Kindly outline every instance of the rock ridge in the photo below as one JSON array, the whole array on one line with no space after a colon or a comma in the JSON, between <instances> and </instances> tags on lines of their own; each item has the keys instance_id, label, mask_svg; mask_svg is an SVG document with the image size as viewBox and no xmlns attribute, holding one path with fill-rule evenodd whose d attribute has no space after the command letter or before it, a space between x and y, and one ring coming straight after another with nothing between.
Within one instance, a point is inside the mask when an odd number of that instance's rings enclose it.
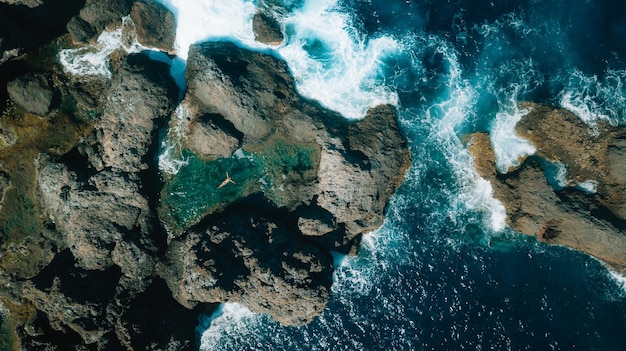
<instances>
[{"instance_id":1,"label":"rock ridge","mask_svg":"<svg viewBox=\"0 0 626 351\"><path fill-rule=\"evenodd\" d=\"M538 240L551 244L567 246L587 253L599 259L621 274L626 273L626 254L623 249L626 244L624 212L624 172L623 143L626 129L601 123L595 128L586 125L570 112L546 106L525 102L519 104L532 110L520 120L516 127L517 134L529 140L537 149L537 154L529 157L516 169L506 174L499 174L495 167L495 154L487 133L477 133L469 136L468 149L474 158L474 165L479 175L491 182L494 197L503 203L507 214L507 223L514 230L524 234L536 236ZM580 186L591 182L595 187Z\"/></svg>"}]
</instances>

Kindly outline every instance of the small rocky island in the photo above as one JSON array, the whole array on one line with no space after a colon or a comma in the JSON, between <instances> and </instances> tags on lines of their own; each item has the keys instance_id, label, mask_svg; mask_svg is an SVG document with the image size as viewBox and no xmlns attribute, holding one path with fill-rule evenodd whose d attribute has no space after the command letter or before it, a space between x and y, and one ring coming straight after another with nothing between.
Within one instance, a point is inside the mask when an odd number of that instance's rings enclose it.
<instances>
[{"instance_id":1,"label":"small rocky island","mask_svg":"<svg viewBox=\"0 0 626 351\"><path fill-rule=\"evenodd\" d=\"M187 89L182 91L170 74L170 66L145 54L116 50L108 56L109 75L77 75L66 72L57 60L61 49L90 47L102 32L120 29L124 17L123 37L171 55L175 33L173 14L160 4L149 0L81 1L36 1L2 0L0 17L41 22L44 6L52 15L65 10L64 15L46 19L56 31L22 32L19 25L0 24L0 77L5 88L0 123L0 259L1 349L52 350L183 350L196 348L194 331L199 313L211 313L221 302L237 302L255 312L266 313L284 325L304 325L321 313L328 301L333 269L331 251L355 255L361 237L382 225L386 206L411 162L392 106L375 106L361 121L350 121L297 93L286 63L271 54L254 52L223 41L192 45L187 63ZM276 45L283 37L269 11L254 16L257 40ZM177 145L173 156L183 161L174 173L159 172L159 157L168 138Z\"/></svg>"},{"instance_id":2,"label":"small rocky island","mask_svg":"<svg viewBox=\"0 0 626 351\"><path fill-rule=\"evenodd\" d=\"M615 127L601 121L594 126L587 125L569 111L527 102L522 102L519 108L530 110L516 125L515 130L517 134L531 142L537 149L536 154L526 158L518 168L509 170L506 174L498 173L495 166L495 153L488 134L478 133L468 137L468 149L474 158L474 165L479 175L490 181L495 197L504 205L507 215L507 223L515 231L534 236L546 243L567 246L587 253L599 259L621 274L626 274L626 192L626 128Z\"/></svg>"}]
</instances>

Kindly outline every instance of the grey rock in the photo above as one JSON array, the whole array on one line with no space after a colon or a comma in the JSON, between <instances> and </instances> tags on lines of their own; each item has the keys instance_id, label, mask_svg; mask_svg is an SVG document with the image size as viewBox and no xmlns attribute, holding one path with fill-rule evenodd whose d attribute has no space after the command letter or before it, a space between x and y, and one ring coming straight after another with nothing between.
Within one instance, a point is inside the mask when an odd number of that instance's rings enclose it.
<instances>
[{"instance_id":1,"label":"grey rock","mask_svg":"<svg viewBox=\"0 0 626 351\"><path fill-rule=\"evenodd\" d=\"M37 7L43 4L44 0L0 0L0 3L5 3L9 5L23 5L28 7L33 8Z\"/></svg>"},{"instance_id":2,"label":"grey rock","mask_svg":"<svg viewBox=\"0 0 626 351\"><path fill-rule=\"evenodd\" d=\"M7 90L9 95L13 101L28 111L35 114L44 115L51 111L54 95L54 90L49 80L45 75L39 74L30 74L18 78L12 81L7 84Z\"/></svg>"}]
</instances>

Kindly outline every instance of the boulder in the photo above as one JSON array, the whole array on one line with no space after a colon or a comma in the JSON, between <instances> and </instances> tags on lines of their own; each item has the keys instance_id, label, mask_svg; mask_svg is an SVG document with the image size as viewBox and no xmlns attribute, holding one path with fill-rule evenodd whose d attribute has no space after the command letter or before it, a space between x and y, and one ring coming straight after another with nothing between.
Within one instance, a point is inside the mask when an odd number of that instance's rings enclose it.
<instances>
[{"instance_id":1,"label":"boulder","mask_svg":"<svg viewBox=\"0 0 626 351\"><path fill-rule=\"evenodd\" d=\"M45 75L39 74L29 74L10 81L7 85L7 90L11 99L26 110L32 113L40 115L44 115L50 112L52 106L55 93L49 79Z\"/></svg>"},{"instance_id":2,"label":"boulder","mask_svg":"<svg viewBox=\"0 0 626 351\"><path fill-rule=\"evenodd\" d=\"M256 12L252 19L253 31L255 35L255 39L259 42L264 43L270 45L279 45L283 42L284 38L281 27L280 23L269 13L263 12Z\"/></svg>"},{"instance_id":3,"label":"boulder","mask_svg":"<svg viewBox=\"0 0 626 351\"><path fill-rule=\"evenodd\" d=\"M202 116L208 117L207 121L220 128L224 133L237 138L243 155L263 157L260 174L246 175L247 179L241 179L244 190L241 196L262 191L277 206L294 210L299 206L313 204L335 216L337 225L344 226L350 239L373 230L382 224L385 205L401 181L410 161L406 143L398 128L395 110L390 106L380 106L370 110L362 121L352 122L298 95L286 64L273 56L244 50L228 43L205 43L191 46L187 74L189 88L183 102L190 114L189 122L180 123L180 118L173 116L170 125L183 126L181 141L187 149L198 150L204 146L196 144L202 140L192 136L192 128L186 127ZM162 211L164 223L177 235L185 230L168 218L172 208ZM203 215L227 205L223 203L200 211L193 222L200 220ZM170 190L166 184L163 195L165 207L169 206L168 198ZM231 151L235 139L230 139L230 148L217 147L227 156ZM215 187L222 181L224 172L218 172Z\"/></svg>"},{"instance_id":4,"label":"boulder","mask_svg":"<svg viewBox=\"0 0 626 351\"><path fill-rule=\"evenodd\" d=\"M135 24L137 40L143 45L161 50L174 55L174 46L176 31L176 20L172 12L160 3L155 1L139 0L133 4L130 14L130 17Z\"/></svg>"}]
</instances>

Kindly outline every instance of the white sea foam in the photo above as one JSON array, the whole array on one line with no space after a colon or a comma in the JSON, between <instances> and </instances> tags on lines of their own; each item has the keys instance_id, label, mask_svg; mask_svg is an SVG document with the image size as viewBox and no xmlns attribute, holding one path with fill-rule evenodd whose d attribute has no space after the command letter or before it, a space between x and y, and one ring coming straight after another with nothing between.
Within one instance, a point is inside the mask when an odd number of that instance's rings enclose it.
<instances>
[{"instance_id":1,"label":"white sea foam","mask_svg":"<svg viewBox=\"0 0 626 351\"><path fill-rule=\"evenodd\" d=\"M555 176L555 182L556 180L558 186L563 188L569 185L568 174L567 170L566 165L561 162L556 162L555 165L556 166L558 170L556 175Z\"/></svg>"},{"instance_id":2,"label":"white sea foam","mask_svg":"<svg viewBox=\"0 0 626 351\"><path fill-rule=\"evenodd\" d=\"M296 80L299 92L306 96L316 99L329 108L339 112L347 118L362 118L369 107L387 103L397 105L398 97L380 81L381 60L387 56L401 51L401 45L390 37L381 37L369 40L360 36L353 25L349 14L338 9L336 0L306 1L301 10L284 19L284 25L290 30L286 45L277 50L285 58Z\"/></svg>"},{"instance_id":3,"label":"white sea foam","mask_svg":"<svg viewBox=\"0 0 626 351\"><path fill-rule=\"evenodd\" d=\"M257 316L245 307L236 303L222 303L214 313L210 316L200 316L197 331L202 333L200 350L216 350L222 336L234 334L237 330L245 327L245 323Z\"/></svg>"},{"instance_id":4,"label":"white sea foam","mask_svg":"<svg viewBox=\"0 0 626 351\"><path fill-rule=\"evenodd\" d=\"M184 129L186 125L191 118L189 110L185 104L179 104L174 113L174 117L170 122L168 133L162 141L161 148L162 150L158 158L159 169L164 175L169 176L175 175L179 172L180 168L188 164L188 160L183 157L182 152L182 142L185 137Z\"/></svg>"},{"instance_id":5,"label":"white sea foam","mask_svg":"<svg viewBox=\"0 0 626 351\"><path fill-rule=\"evenodd\" d=\"M518 136L515 130L515 126L526 113L531 112L527 109L519 109L515 102L506 110L502 110L497 113L490 135L496 158L496 167L500 173L507 173L510 168L517 168L520 164L520 160L535 153L536 149L529 141Z\"/></svg>"},{"instance_id":6,"label":"white sea foam","mask_svg":"<svg viewBox=\"0 0 626 351\"><path fill-rule=\"evenodd\" d=\"M135 53L144 52L153 60L167 63L170 67L170 73L182 94L186 89L185 70L186 62L177 57L172 58L157 49L146 46L140 43L134 35L134 24L129 16L121 18L121 27L113 31L105 31L101 33L95 45L87 45L83 47L75 49L66 49L59 52L59 61L66 72L78 76L84 76L88 75L101 76L111 79L110 62L109 56L118 49L122 49L128 53ZM126 30L127 34L123 34Z\"/></svg>"},{"instance_id":7,"label":"white sea foam","mask_svg":"<svg viewBox=\"0 0 626 351\"><path fill-rule=\"evenodd\" d=\"M390 37L382 37L369 40L362 38L352 24L349 13L340 11L336 0L308 0L299 11L279 18L287 29L285 43L275 49L286 61L295 79L298 91L305 96L317 100L328 108L338 112L348 118L362 118L369 107L388 103L396 105L398 101L397 94L386 87L380 78L381 60L387 56L401 50L401 45ZM253 1L219 1L159 0L176 14L178 25L177 29L176 50L179 57L187 59L189 45L208 40L230 40L253 49L266 50L269 46L255 41L251 21L256 9Z\"/></svg>"},{"instance_id":8,"label":"white sea foam","mask_svg":"<svg viewBox=\"0 0 626 351\"><path fill-rule=\"evenodd\" d=\"M98 76L111 77L111 72L109 66L109 55L121 47L122 39L122 28L111 32L103 32L98 38L96 44L74 49L67 49L59 51L59 61L66 72L76 76L93 75Z\"/></svg>"},{"instance_id":9,"label":"white sea foam","mask_svg":"<svg viewBox=\"0 0 626 351\"><path fill-rule=\"evenodd\" d=\"M567 87L560 93L560 106L570 111L587 124L595 128L598 121L607 121L613 125L622 124L626 121L626 94L624 94L626 77L626 71L622 70L608 70L603 77L585 75L582 71L575 69L570 73ZM594 129L595 134L599 132Z\"/></svg>"},{"instance_id":10,"label":"white sea foam","mask_svg":"<svg viewBox=\"0 0 626 351\"><path fill-rule=\"evenodd\" d=\"M185 60L187 59L189 46L195 43L210 40L219 40L224 39L238 42L253 48L262 48L267 47L255 41L252 26L252 18L257 8L253 1L235 0L157 0L173 11L176 17L177 24L175 48L178 56Z\"/></svg>"},{"instance_id":11,"label":"white sea foam","mask_svg":"<svg viewBox=\"0 0 626 351\"><path fill-rule=\"evenodd\" d=\"M441 116L435 127L437 136L440 144L444 145L445 154L451 165L460 187L460 192L456 196L452 196L451 201L450 219L454 222L459 214L468 209L482 211L487 215L488 221L487 226L496 232L504 229L505 225L506 214L503 206L500 202L493 198L491 185L479 176L473 166L473 158L459 139L457 132L474 113L477 99L477 93L467 80L462 78L462 69L453 50L440 42L438 50L448 62L449 72L448 86L450 95L448 99L432 106L426 113L427 120L433 120Z\"/></svg>"},{"instance_id":12,"label":"white sea foam","mask_svg":"<svg viewBox=\"0 0 626 351\"><path fill-rule=\"evenodd\" d=\"M624 291L626 294L626 277L610 269L608 269L609 274L610 276Z\"/></svg>"},{"instance_id":13,"label":"white sea foam","mask_svg":"<svg viewBox=\"0 0 626 351\"><path fill-rule=\"evenodd\" d=\"M587 180L583 182L578 184L577 184L576 188L577 188L591 194L593 194L597 192L597 185L598 185L597 181L593 180Z\"/></svg>"}]
</instances>

